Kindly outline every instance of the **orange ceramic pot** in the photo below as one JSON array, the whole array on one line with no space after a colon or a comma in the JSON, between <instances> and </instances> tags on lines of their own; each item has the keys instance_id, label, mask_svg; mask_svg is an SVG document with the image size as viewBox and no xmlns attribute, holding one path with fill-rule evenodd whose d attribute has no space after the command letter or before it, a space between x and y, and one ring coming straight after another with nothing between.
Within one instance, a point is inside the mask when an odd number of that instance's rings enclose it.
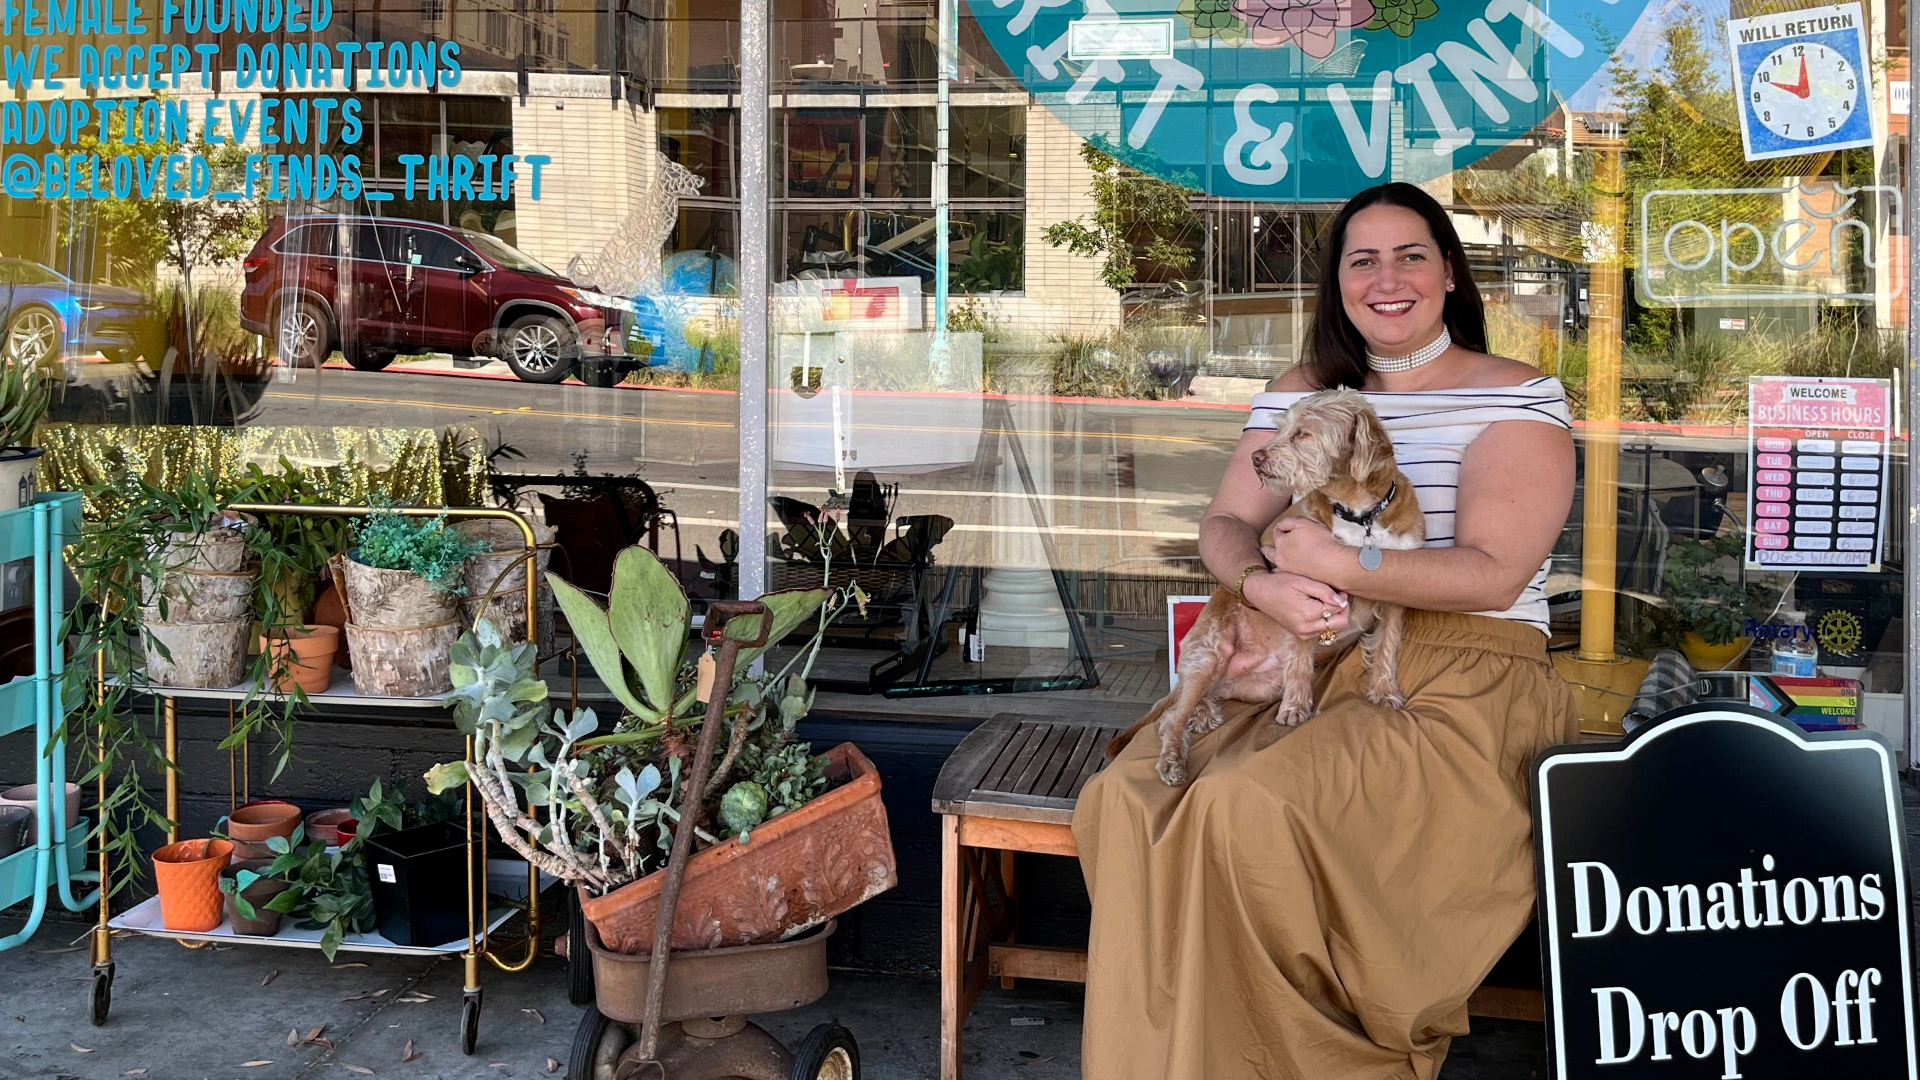
<instances>
[{"instance_id":1,"label":"orange ceramic pot","mask_svg":"<svg viewBox=\"0 0 1920 1080\"><path fill-rule=\"evenodd\" d=\"M339 647L341 631L334 626L321 624L291 627L277 631L265 639L265 647L270 653L270 669L274 674L274 690L289 693L294 684L310 696L326 690L331 684L334 659Z\"/></svg>"},{"instance_id":2,"label":"orange ceramic pot","mask_svg":"<svg viewBox=\"0 0 1920 1080\"><path fill-rule=\"evenodd\" d=\"M177 841L155 851L153 861L161 908L163 928L174 930L200 932L211 931L221 924L225 909L218 886L219 872L229 864L234 848L228 841L215 839Z\"/></svg>"}]
</instances>

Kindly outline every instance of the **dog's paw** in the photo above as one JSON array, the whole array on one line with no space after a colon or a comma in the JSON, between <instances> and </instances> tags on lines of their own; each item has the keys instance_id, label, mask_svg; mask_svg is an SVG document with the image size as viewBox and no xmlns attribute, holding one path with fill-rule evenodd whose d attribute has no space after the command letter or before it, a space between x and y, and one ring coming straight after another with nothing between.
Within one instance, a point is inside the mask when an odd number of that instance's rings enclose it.
<instances>
[{"instance_id":1,"label":"dog's paw","mask_svg":"<svg viewBox=\"0 0 1920 1080\"><path fill-rule=\"evenodd\" d=\"M1169 759L1163 759L1156 764L1156 771L1164 782L1170 786L1179 786L1185 784L1188 778L1184 761Z\"/></svg>"},{"instance_id":2,"label":"dog's paw","mask_svg":"<svg viewBox=\"0 0 1920 1080\"><path fill-rule=\"evenodd\" d=\"M1376 687L1368 687L1365 693L1366 698L1373 704L1396 710L1402 709L1407 705L1407 700L1397 687Z\"/></svg>"},{"instance_id":3,"label":"dog's paw","mask_svg":"<svg viewBox=\"0 0 1920 1080\"><path fill-rule=\"evenodd\" d=\"M1275 716L1275 722L1280 725L1289 727L1297 725L1312 717L1314 711L1311 705L1303 705L1291 703L1284 703L1279 706Z\"/></svg>"}]
</instances>

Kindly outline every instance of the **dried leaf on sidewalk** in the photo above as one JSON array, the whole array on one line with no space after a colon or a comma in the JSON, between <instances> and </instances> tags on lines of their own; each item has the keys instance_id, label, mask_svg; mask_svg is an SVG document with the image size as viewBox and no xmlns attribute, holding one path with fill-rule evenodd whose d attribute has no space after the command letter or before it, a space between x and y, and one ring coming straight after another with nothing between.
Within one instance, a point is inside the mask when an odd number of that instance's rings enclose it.
<instances>
[{"instance_id":1,"label":"dried leaf on sidewalk","mask_svg":"<svg viewBox=\"0 0 1920 1080\"><path fill-rule=\"evenodd\" d=\"M273 1060L263 1059L257 1059L244 1062L238 1067L243 1068L251 1068L264 1066L273 1064Z\"/></svg>"},{"instance_id":2,"label":"dried leaf on sidewalk","mask_svg":"<svg viewBox=\"0 0 1920 1080\"><path fill-rule=\"evenodd\" d=\"M301 1040L299 1031L296 1026L290 1030L286 1040L287 1046L296 1046L300 1044Z\"/></svg>"},{"instance_id":3,"label":"dried leaf on sidewalk","mask_svg":"<svg viewBox=\"0 0 1920 1080\"><path fill-rule=\"evenodd\" d=\"M132 1077L144 1076L148 1073L148 1069L144 1068L125 1071L122 1075Z\"/></svg>"},{"instance_id":4,"label":"dried leaf on sidewalk","mask_svg":"<svg viewBox=\"0 0 1920 1080\"><path fill-rule=\"evenodd\" d=\"M410 990L395 1000L401 1003L423 1003L433 1001L435 996L415 990Z\"/></svg>"},{"instance_id":5,"label":"dried leaf on sidewalk","mask_svg":"<svg viewBox=\"0 0 1920 1080\"><path fill-rule=\"evenodd\" d=\"M389 989L377 989L379 990L368 991L341 999L344 1002L348 1002L380 998L388 993Z\"/></svg>"},{"instance_id":6,"label":"dried leaf on sidewalk","mask_svg":"<svg viewBox=\"0 0 1920 1080\"><path fill-rule=\"evenodd\" d=\"M375 1075L374 1070L369 1068L357 1065L343 1063L343 1067L348 1070L357 1074L364 1075Z\"/></svg>"},{"instance_id":7,"label":"dried leaf on sidewalk","mask_svg":"<svg viewBox=\"0 0 1920 1080\"><path fill-rule=\"evenodd\" d=\"M91 1048L81 1046L75 1042L70 1042L70 1047L74 1050L81 1053L91 1053L95 1051Z\"/></svg>"},{"instance_id":8,"label":"dried leaf on sidewalk","mask_svg":"<svg viewBox=\"0 0 1920 1080\"><path fill-rule=\"evenodd\" d=\"M423 1053L419 1052L414 1049L412 1040L408 1040L403 1054L402 1063L410 1063L424 1057Z\"/></svg>"},{"instance_id":9,"label":"dried leaf on sidewalk","mask_svg":"<svg viewBox=\"0 0 1920 1080\"><path fill-rule=\"evenodd\" d=\"M326 1029L324 1024L313 1029L302 1038L301 1042L306 1043L324 1042L320 1037Z\"/></svg>"},{"instance_id":10,"label":"dried leaf on sidewalk","mask_svg":"<svg viewBox=\"0 0 1920 1080\"><path fill-rule=\"evenodd\" d=\"M337 969L360 968L366 968L370 965L365 962L348 962L344 963L338 963L331 966Z\"/></svg>"},{"instance_id":11,"label":"dried leaf on sidewalk","mask_svg":"<svg viewBox=\"0 0 1920 1080\"><path fill-rule=\"evenodd\" d=\"M548 1073L554 1073L560 1070L560 1063L555 1059L550 1057L546 1059L545 1067Z\"/></svg>"},{"instance_id":12,"label":"dried leaf on sidewalk","mask_svg":"<svg viewBox=\"0 0 1920 1080\"><path fill-rule=\"evenodd\" d=\"M536 1008L523 1008L519 1011L531 1015L543 1025L546 1021L542 1013Z\"/></svg>"},{"instance_id":13,"label":"dried leaf on sidewalk","mask_svg":"<svg viewBox=\"0 0 1920 1080\"><path fill-rule=\"evenodd\" d=\"M277 977L278 973L277 969L269 971L263 978L260 984L263 987L268 985Z\"/></svg>"}]
</instances>

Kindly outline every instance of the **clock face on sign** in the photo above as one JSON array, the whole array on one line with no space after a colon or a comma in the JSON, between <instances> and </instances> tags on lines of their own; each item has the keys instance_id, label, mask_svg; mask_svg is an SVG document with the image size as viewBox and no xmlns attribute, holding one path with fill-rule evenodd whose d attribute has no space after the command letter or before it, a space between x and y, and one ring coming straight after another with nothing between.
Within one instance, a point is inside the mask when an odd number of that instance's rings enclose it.
<instances>
[{"instance_id":1,"label":"clock face on sign","mask_svg":"<svg viewBox=\"0 0 1920 1080\"><path fill-rule=\"evenodd\" d=\"M1862 99L1859 74L1846 56L1819 44L1794 44L1773 50L1761 60L1749 86L1750 107L1766 127L1793 141L1810 141L1831 135L1849 120Z\"/></svg>"},{"instance_id":2,"label":"clock face on sign","mask_svg":"<svg viewBox=\"0 0 1920 1080\"><path fill-rule=\"evenodd\" d=\"M1729 20L1727 25L1734 68L1734 85L1741 94L1741 126L1746 159L1755 161L1873 145L1871 72L1868 67L1862 6L1856 2Z\"/></svg>"}]
</instances>

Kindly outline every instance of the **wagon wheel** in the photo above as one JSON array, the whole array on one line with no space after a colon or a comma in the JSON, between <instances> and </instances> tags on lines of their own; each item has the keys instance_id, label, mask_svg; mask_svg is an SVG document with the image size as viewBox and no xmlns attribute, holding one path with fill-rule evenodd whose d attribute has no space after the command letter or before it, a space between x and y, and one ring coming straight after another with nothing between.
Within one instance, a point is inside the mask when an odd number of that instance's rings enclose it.
<instances>
[{"instance_id":1,"label":"wagon wheel","mask_svg":"<svg viewBox=\"0 0 1920 1080\"><path fill-rule=\"evenodd\" d=\"M570 892L570 917L568 929L567 951L569 1000L573 1005L585 1005L595 1001L595 985L590 950L586 940L585 918L580 906L577 892Z\"/></svg>"},{"instance_id":2,"label":"wagon wheel","mask_svg":"<svg viewBox=\"0 0 1920 1080\"><path fill-rule=\"evenodd\" d=\"M613 1021L603 1015L596 1006L590 1004L577 1027L568 1067L567 1080L615 1080L620 1058L633 1041L633 1030L627 1025Z\"/></svg>"},{"instance_id":3,"label":"wagon wheel","mask_svg":"<svg viewBox=\"0 0 1920 1080\"><path fill-rule=\"evenodd\" d=\"M859 1080L861 1075L859 1053L856 1042L848 1030L836 1024L818 1024L807 1036L796 1052L788 1080Z\"/></svg>"}]
</instances>

